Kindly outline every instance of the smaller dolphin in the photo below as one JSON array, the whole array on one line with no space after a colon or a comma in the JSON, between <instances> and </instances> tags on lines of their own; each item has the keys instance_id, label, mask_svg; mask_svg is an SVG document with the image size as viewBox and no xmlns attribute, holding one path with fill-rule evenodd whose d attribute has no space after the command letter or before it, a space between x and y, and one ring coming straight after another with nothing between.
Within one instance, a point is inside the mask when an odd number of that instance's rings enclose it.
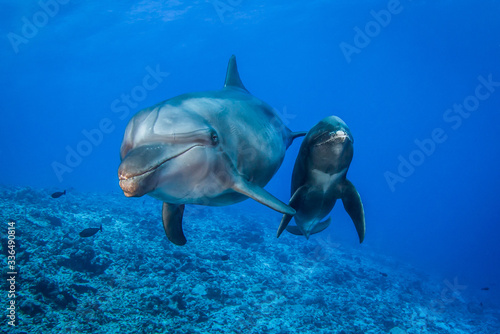
<instances>
[{"instance_id":1,"label":"smaller dolphin","mask_svg":"<svg viewBox=\"0 0 500 334\"><path fill-rule=\"evenodd\" d=\"M285 229L290 233L298 235L305 235L307 240L311 234L320 232L328 227L330 223L330 218L324 221L320 221L328 215L333 208L337 199L342 199L345 209L353 221L361 244L365 234L365 222L363 206L359 194L351 182L345 178L353 156L353 138L347 124L336 116L331 116L322 120L308 132L301 145L299 153L295 163L292 176L291 197L289 204L296 212L295 216L284 214L277 233L278 238ZM298 226L287 226L293 216Z\"/></svg>"}]
</instances>

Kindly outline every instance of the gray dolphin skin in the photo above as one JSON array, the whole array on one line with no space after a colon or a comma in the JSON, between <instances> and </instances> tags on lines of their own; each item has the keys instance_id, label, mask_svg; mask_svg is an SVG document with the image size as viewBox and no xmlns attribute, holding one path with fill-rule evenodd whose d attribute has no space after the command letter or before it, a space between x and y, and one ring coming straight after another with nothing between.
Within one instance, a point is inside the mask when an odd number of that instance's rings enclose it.
<instances>
[{"instance_id":1,"label":"gray dolphin skin","mask_svg":"<svg viewBox=\"0 0 500 334\"><path fill-rule=\"evenodd\" d=\"M284 214L277 234L278 238L285 229L292 234L303 235L308 239L311 234L321 232L329 226L330 218L322 221L330 212L333 208L337 199L342 199L345 209L353 221L358 234L360 243L364 240L365 232L365 222L363 206L359 194L351 182L345 178L353 156L353 137L347 125L339 117L331 116L322 120L308 132L301 145L294 167L292 178L290 206L296 210L295 218L296 226L287 226L292 218L292 214Z\"/></svg>"},{"instance_id":2,"label":"gray dolphin skin","mask_svg":"<svg viewBox=\"0 0 500 334\"><path fill-rule=\"evenodd\" d=\"M234 54L229 60L224 87L220 90L185 94L167 100L137 113L127 125L120 151L121 161L118 172L120 186L127 197L139 197L147 194L164 202L162 212L163 225L168 239L176 245L183 245L187 242L181 226L185 204L194 204L210 206L222 206L229 205L251 198L281 213L293 215L296 211L263 189L282 164L286 150L296 137L303 136L306 132L293 132L286 127L273 108L250 94L241 82Z\"/></svg>"}]
</instances>

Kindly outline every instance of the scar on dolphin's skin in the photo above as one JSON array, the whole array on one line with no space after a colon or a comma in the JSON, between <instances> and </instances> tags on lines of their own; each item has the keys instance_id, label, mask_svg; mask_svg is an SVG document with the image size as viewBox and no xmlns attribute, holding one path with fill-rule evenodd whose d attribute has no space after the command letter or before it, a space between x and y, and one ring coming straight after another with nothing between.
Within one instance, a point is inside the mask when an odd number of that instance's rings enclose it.
<instances>
[{"instance_id":1,"label":"scar on dolphin's skin","mask_svg":"<svg viewBox=\"0 0 500 334\"><path fill-rule=\"evenodd\" d=\"M176 245L184 245L186 241L182 227L185 204L216 206L230 205L251 198L283 214L294 215L295 210L272 195L263 188L281 166L286 150L296 137L304 136L306 132L293 132L285 126L272 107L250 94L241 81L236 64L236 59L233 55L229 60L223 89L219 90L184 94L167 100L137 113L129 122L125 131L120 151L121 163L118 169L119 184L127 197L139 197L147 194L164 202L162 212L163 225L168 239Z\"/></svg>"},{"instance_id":2,"label":"scar on dolphin's skin","mask_svg":"<svg viewBox=\"0 0 500 334\"><path fill-rule=\"evenodd\" d=\"M291 197L289 205L297 210L295 216L288 214L284 214L277 233L278 238L285 229L289 232L296 235L303 235L308 239L311 234L319 233L329 226L331 219L322 220L330 213L338 198L343 201L344 207L354 223L361 244L363 242L366 228L363 205L359 194L354 186L346 177L347 172L353 157L353 138L350 130L343 120L335 116L331 116L322 120L308 132L301 145L294 167L292 178ZM293 216L297 226L288 225Z\"/></svg>"}]
</instances>

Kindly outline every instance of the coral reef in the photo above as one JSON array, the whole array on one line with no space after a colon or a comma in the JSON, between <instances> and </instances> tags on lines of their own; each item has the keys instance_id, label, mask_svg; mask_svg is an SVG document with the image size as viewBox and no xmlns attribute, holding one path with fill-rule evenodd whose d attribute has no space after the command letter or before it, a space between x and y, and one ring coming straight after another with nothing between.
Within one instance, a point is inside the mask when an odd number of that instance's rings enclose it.
<instances>
[{"instance_id":1,"label":"coral reef","mask_svg":"<svg viewBox=\"0 0 500 334\"><path fill-rule=\"evenodd\" d=\"M161 223L161 203L149 198L129 199L118 193L104 194L79 193L75 189L59 199L50 199L51 190L10 187L2 186L0 190L2 223L1 244L5 264L7 252L7 221L16 220L17 283L16 296L18 322L14 329L3 320L0 330L5 333L319 333L389 333L393 334L442 333L500 333L500 312L492 306L483 305L465 298L443 298L443 283L385 256L378 254L365 245L357 248L342 244L325 234L318 234L309 240L286 234L277 240L275 234L281 216L271 213L245 212L241 205L236 208L211 208L191 206L186 209L184 225L188 243L184 248L176 246L166 240ZM80 238L78 232L89 227L98 227L102 224L104 230L89 238Z\"/></svg>"}]
</instances>

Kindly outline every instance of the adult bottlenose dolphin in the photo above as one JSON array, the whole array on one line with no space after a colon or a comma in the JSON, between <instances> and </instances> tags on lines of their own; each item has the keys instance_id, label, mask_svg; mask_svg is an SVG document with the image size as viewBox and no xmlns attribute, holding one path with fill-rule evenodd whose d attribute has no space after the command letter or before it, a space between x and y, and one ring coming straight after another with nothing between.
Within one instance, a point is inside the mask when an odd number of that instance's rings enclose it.
<instances>
[{"instance_id":1,"label":"adult bottlenose dolphin","mask_svg":"<svg viewBox=\"0 0 500 334\"><path fill-rule=\"evenodd\" d=\"M127 197L139 197L146 194L163 201L162 218L165 231L170 241L178 245L183 245L187 242L182 229L182 221L185 204L195 204L211 206L230 205L251 198L281 213L293 215L296 211L273 196L263 188L277 171L283 161L286 150L296 137L305 135L305 132L296 133L289 130L271 107L250 94L241 82L234 55L229 60L224 87L220 90L180 95L138 112L130 121L125 131L120 154L122 160L118 171L121 189Z\"/></svg>"},{"instance_id":2,"label":"adult bottlenose dolphin","mask_svg":"<svg viewBox=\"0 0 500 334\"><path fill-rule=\"evenodd\" d=\"M353 221L361 244L365 234L365 222L363 206L359 194L351 182L345 178L353 156L353 137L347 125L339 117L331 116L322 120L308 132L301 145L294 167L292 176L291 197L289 205L296 210L295 219L297 226L287 226L293 215L284 213L277 235L278 238L285 228L292 234L303 235L308 239L311 234L320 232L328 227L330 223L330 218L324 221L320 221L333 209L337 199L342 199L344 207Z\"/></svg>"}]
</instances>

